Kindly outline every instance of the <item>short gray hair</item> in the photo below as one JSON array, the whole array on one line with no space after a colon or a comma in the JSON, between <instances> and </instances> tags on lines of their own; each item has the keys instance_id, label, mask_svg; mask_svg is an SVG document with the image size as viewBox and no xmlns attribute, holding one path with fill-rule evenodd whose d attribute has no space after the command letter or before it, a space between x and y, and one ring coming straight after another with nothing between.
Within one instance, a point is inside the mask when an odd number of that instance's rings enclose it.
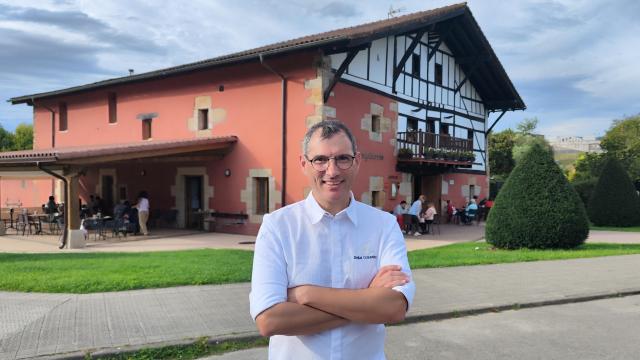
<instances>
[{"instance_id":1,"label":"short gray hair","mask_svg":"<svg viewBox=\"0 0 640 360\"><path fill-rule=\"evenodd\" d=\"M338 120L325 120L315 124L306 132L303 143L303 154L306 156L310 140L314 133L319 129L321 129L321 139L328 139L341 132L345 134L351 143L352 145L352 151L355 156L357 149L355 138L349 129L345 124Z\"/></svg>"}]
</instances>

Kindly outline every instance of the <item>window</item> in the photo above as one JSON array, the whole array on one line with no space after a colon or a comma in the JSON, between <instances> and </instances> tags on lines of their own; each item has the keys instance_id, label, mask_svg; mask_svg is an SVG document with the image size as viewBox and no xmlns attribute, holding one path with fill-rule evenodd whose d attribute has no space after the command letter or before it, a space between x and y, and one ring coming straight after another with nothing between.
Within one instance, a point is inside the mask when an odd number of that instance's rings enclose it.
<instances>
[{"instance_id":1,"label":"window","mask_svg":"<svg viewBox=\"0 0 640 360\"><path fill-rule=\"evenodd\" d=\"M420 76L420 57L419 55L414 53L413 55L412 53L412 76L419 78Z\"/></svg>"},{"instance_id":2,"label":"window","mask_svg":"<svg viewBox=\"0 0 640 360\"><path fill-rule=\"evenodd\" d=\"M268 177L256 177L254 178L255 202L255 214L262 215L269 212L269 188Z\"/></svg>"},{"instance_id":3,"label":"window","mask_svg":"<svg viewBox=\"0 0 640 360\"><path fill-rule=\"evenodd\" d=\"M429 133L435 133L435 121L439 119L435 118L437 119L432 118L428 118L427 121L427 126L426 131Z\"/></svg>"},{"instance_id":4,"label":"window","mask_svg":"<svg viewBox=\"0 0 640 360\"><path fill-rule=\"evenodd\" d=\"M472 140L473 140L473 135L474 137L473 131L472 129L468 129L468 134L467 139Z\"/></svg>"},{"instance_id":5,"label":"window","mask_svg":"<svg viewBox=\"0 0 640 360\"><path fill-rule=\"evenodd\" d=\"M391 185L391 191L390 198L392 199L396 199L399 187L399 184L392 182Z\"/></svg>"},{"instance_id":6,"label":"window","mask_svg":"<svg viewBox=\"0 0 640 360\"><path fill-rule=\"evenodd\" d=\"M435 81L436 85L442 85L443 83L443 78L442 80L443 75L443 71L442 64L437 64L436 62L435 66L434 83Z\"/></svg>"},{"instance_id":7,"label":"window","mask_svg":"<svg viewBox=\"0 0 640 360\"><path fill-rule=\"evenodd\" d=\"M380 132L380 115L372 115L371 124L371 132L378 133Z\"/></svg>"},{"instance_id":8,"label":"window","mask_svg":"<svg viewBox=\"0 0 640 360\"><path fill-rule=\"evenodd\" d=\"M208 109L199 109L198 112L198 130L205 130L209 128L208 123Z\"/></svg>"},{"instance_id":9,"label":"window","mask_svg":"<svg viewBox=\"0 0 640 360\"><path fill-rule=\"evenodd\" d=\"M110 124L117 123L117 101L116 94L114 93L109 93L108 98L108 112L109 122Z\"/></svg>"},{"instance_id":10,"label":"window","mask_svg":"<svg viewBox=\"0 0 640 360\"><path fill-rule=\"evenodd\" d=\"M418 119L409 117L408 119L407 117L407 131L417 131L418 129Z\"/></svg>"},{"instance_id":11,"label":"window","mask_svg":"<svg viewBox=\"0 0 640 360\"><path fill-rule=\"evenodd\" d=\"M152 130L151 126L152 122L152 119L147 118L142 120L142 139L145 140L150 139L152 136Z\"/></svg>"},{"instance_id":12,"label":"window","mask_svg":"<svg viewBox=\"0 0 640 360\"><path fill-rule=\"evenodd\" d=\"M441 124L440 127L440 134L443 135L449 135L449 125L447 124Z\"/></svg>"},{"instance_id":13,"label":"window","mask_svg":"<svg viewBox=\"0 0 640 360\"><path fill-rule=\"evenodd\" d=\"M376 207L380 207L382 206L381 202L381 192L379 191L372 191L371 204L371 206Z\"/></svg>"},{"instance_id":14,"label":"window","mask_svg":"<svg viewBox=\"0 0 640 360\"><path fill-rule=\"evenodd\" d=\"M59 131L65 131L68 129L67 108L67 103L63 102L59 104Z\"/></svg>"}]
</instances>

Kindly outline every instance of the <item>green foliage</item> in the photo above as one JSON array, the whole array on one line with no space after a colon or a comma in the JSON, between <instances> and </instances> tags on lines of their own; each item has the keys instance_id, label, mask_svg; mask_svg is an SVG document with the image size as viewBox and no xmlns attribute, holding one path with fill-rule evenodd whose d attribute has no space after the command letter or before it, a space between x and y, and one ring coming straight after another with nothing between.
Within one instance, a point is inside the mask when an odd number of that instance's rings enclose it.
<instances>
[{"instance_id":1,"label":"green foliage","mask_svg":"<svg viewBox=\"0 0 640 360\"><path fill-rule=\"evenodd\" d=\"M33 126L22 123L16 127L15 133L10 132L6 130L0 125L0 151L30 150L33 148Z\"/></svg>"},{"instance_id":2,"label":"green foliage","mask_svg":"<svg viewBox=\"0 0 640 360\"><path fill-rule=\"evenodd\" d=\"M597 178L593 177L588 178L575 180L571 183L577 193L586 208L597 183Z\"/></svg>"},{"instance_id":3,"label":"green foliage","mask_svg":"<svg viewBox=\"0 0 640 360\"><path fill-rule=\"evenodd\" d=\"M533 143L530 149L516 166L499 193L486 224L486 240L497 247L509 249L526 248L572 248L580 245L587 239L589 225L584 206L578 195L568 182L546 148L538 143Z\"/></svg>"},{"instance_id":4,"label":"green foliage","mask_svg":"<svg viewBox=\"0 0 640 360\"><path fill-rule=\"evenodd\" d=\"M400 148L398 151L398 158L407 159L411 159L413 156L414 155L412 150L409 148Z\"/></svg>"},{"instance_id":5,"label":"green foliage","mask_svg":"<svg viewBox=\"0 0 640 360\"><path fill-rule=\"evenodd\" d=\"M628 175L615 157L609 157L604 164L600 178L599 178L588 204L588 211L589 217L592 223L597 226L618 226L622 227L640 225L640 199L635 188Z\"/></svg>"},{"instance_id":6,"label":"green foliage","mask_svg":"<svg viewBox=\"0 0 640 360\"><path fill-rule=\"evenodd\" d=\"M19 124L16 128L14 138L14 143L13 150L33 150L33 126L25 124Z\"/></svg>"},{"instance_id":7,"label":"green foliage","mask_svg":"<svg viewBox=\"0 0 640 360\"><path fill-rule=\"evenodd\" d=\"M506 178L513 169L515 164L512 153L515 142L516 133L512 129L508 129L501 132L490 134L488 139L489 145L489 167L492 175Z\"/></svg>"},{"instance_id":8,"label":"green foliage","mask_svg":"<svg viewBox=\"0 0 640 360\"><path fill-rule=\"evenodd\" d=\"M612 126L606 133L601 142L601 147L611 156L615 157L620 160L623 167L628 173L632 180L640 180L640 113L639 115L631 116L621 120L614 120Z\"/></svg>"},{"instance_id":9,"label":"green foliage","mask_svg":"<svg viewBox=\"0 0 640 360\"><path fill-rule=\"evenodd\" d=\"M13 150L14 144L14 137L12 133L6 130L0 125L0 151L8 151Z\"/></svg>"},{"instance_id":10,"label":"green foliage","mask_svg":"<svg viewBox=\"0 0 640 360\"><path fill-rule=\"evenodd\" d=\"M520 134L523 135L533 135L533 132L536 128L539 121L536 117L532 118L526 118L521 122L517 125L517 129Z\"/></svg>"},{"instance_id":11,"label":"green foliage","mask_svg":"<svg viewBox=\"0 0 640 360\"><path fill-rule=\"evenodd\" d=\"M516 138L516 143L513 148L513 158L516 164L520 162L524 156L534 145L538 145L545 151L553 158L553 149L544 138L543 136L529 135L521 135Z\"/></svg>"}]
</instances>

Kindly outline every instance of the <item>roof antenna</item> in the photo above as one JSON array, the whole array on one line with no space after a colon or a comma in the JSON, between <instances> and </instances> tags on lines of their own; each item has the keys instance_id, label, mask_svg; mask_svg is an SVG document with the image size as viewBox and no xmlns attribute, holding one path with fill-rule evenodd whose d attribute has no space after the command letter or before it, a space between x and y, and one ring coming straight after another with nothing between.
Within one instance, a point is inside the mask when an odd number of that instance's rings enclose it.
<instances>
[{"instance_id":1,"label":"roof antenna","mask_svg":"<svg viewBox=\"0 0 640 360\"><path fill-rule=\"evenodd\" d=\"M388 13L388 19L389 19L396 16L396 14L398 14L404 11L405 11L405 9L404 7L400 7L396 9L393 8L393 5L390 5Z\"/></svg>"},{"instance_id":2,"label":"roof antenna","mask_svg":"<svg viewBox=\"0 0 640 360\"><path fill-rule=\"evenodd\" d=\"M134 74L134 69L128 69L129 73L130 76Z\"/></svg>"}]
</instances>

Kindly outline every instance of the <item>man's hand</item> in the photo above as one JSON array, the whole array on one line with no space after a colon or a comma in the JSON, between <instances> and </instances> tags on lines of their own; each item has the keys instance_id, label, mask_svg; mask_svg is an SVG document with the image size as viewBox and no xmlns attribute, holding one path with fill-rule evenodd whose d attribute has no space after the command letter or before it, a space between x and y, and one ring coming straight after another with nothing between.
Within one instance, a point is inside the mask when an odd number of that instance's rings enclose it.
<instances>
[{"instance_id":1,"label":"man's hand","mask_svg":"<svg viewBox=\"0 0 640 360\"><path fill-rule=\"evenodd\" d=\"M376 275L369 284L369 288L392 288L396 286L400 286L405 284L409 282L410 280L409 276L401 271L401 266L397 265L386 265L381 268Z\"/></svg>"},{"instance_id":2,"label":"man's hand","mask_svg":"<svg viewBox=\"0 0 640 360\"><path fill-rule=\"evenodd\" d=\"M294 288L289 288L287 293L288 297L287 301L290 302L302 305L304 305L303 294L305 290L306 286L302 285L303 286L292 287Z\"/></svg>"}]
</instances>

